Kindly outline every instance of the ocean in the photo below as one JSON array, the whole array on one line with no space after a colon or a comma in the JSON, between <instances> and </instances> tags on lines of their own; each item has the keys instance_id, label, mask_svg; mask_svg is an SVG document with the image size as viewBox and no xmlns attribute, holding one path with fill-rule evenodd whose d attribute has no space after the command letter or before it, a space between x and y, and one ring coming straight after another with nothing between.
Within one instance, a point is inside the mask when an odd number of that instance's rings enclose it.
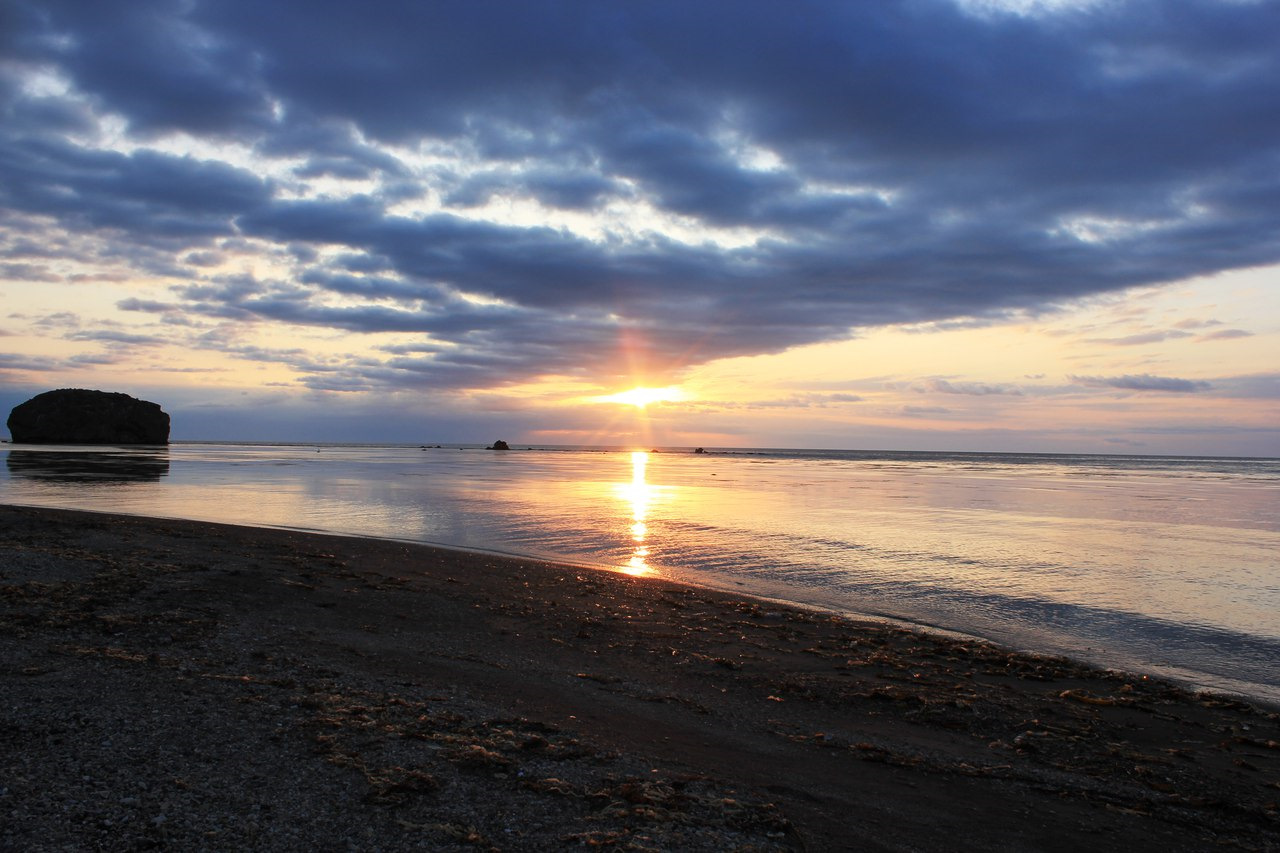
<instances>
[{"instance_id":1,"label":"ocean","mask_svg":"<svg viewBox=\"0 0 1280 853\"><path fill-rule=\"evenodd\" d=\"M642 454L620 449L515 446L507 452L473 447L176 443L165 449L3 445L0 502L349 534L535 557L673 580L827 610L978 637L1022 650L1067 656L1106 667L1164 675L1189 685L1280 703L1280 459L1013 454L658 448Z\"/></svg>"}]
</instances>

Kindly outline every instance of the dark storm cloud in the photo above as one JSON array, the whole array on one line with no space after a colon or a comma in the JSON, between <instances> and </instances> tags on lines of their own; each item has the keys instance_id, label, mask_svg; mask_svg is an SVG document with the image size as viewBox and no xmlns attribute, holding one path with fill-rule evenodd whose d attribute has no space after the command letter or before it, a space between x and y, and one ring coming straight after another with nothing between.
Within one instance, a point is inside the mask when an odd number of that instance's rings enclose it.
<instances>
[{"instance_id":1,"label":"dark storm cloud","mask_svg":"<svg viewBox=\"0 0 1280 853\"><path fill-rule=\"evenodd\" d=\"M361 275L352 275L312 268L299 278L302 283L316 285L330 292L377 299L420 300L428 299L439 300L444 294L439 286L383 276Z\"/></svg>"},{"instance_id":2,"label":"dark storm cloud","mask_svg":"<svg viewBox=\"0 0 1280 853\"><path fill-rule=\"evenodd\" d=\"M509 195L517 197L532 197L547 207L570 210L588 210L598 207L612 196L623 196L628 194L618 183L588 171L564 170L504 170L483 172L460 181L457 187L445 197L448 204L463 207L483 206L495 195Z\"/></svg>"},{"instance_id":3,"label":"dark storm cloud","mask_svg":"<svg viewBox=\"0 0 1280 853\"><path fill-rule=\"evenodd\" d=\"M11 35L9 47L20 60L55 62L77 81L93 81L85 88L108 108L127 117L132 128L145 133L173 130L227 134L262 128L270 117L270 103L259 83L259 58L237 37L204 29L183 14L186 4L177 0L83 4L76 1L40 3L6 2L6 9L26 28Z\"/></svg>"},{"instance_id":4,"label":"dark storm cloud","mask_svg":"<svg viewBox=\"0 0 1280 853\"><path fill-rule=\"evenodd\" d=\"M200 267L214 267L223 262L224 258L220 253L212 251L198 251L191 252L181 258L182 263Z\"/></svg>"},{"instance_id":5,"label":"dark storm cloud","mask_svg":"<svg viewBox=\"0 0 1280 853\"><path fill-rule=\"evenodd\" d=\"M303 157L306 161L293 171L300 177L330 176L351 179L365 179L381 175L398 178L409 177L409 172L399 160L358 139L353 126L348 123L324 122L301 122L283 126L264 138L258 149L262 154Z\"/></svg>"},{"instance_id":6,"label":"dark storm cloud","mask_svg":"<svg viewBox=\"0 0 1280 853\"><path fill-rule=\"evenodd\" d=\"M773 352L880 324L971 323L1046 308L1090 294L1280 261L1280 53L1280 3L1136 0L1038 16L968 15L947 0L870 3L591 2L449 4L210 0L97 3L8 0L0 43L0 227L31 233L48 218L70 233L112 240L121 259L155 275L186 276L240 239L247 253L273 244L295 260L295 280L246 291L208 280L175 292L178 301L127 300L133 310L431 336L416 359L352 364L329 383L487 384L563 372L604 376L634 361L657 373L728 355ZM598 217L620 205L647 205L659 218L627 221L598 240L552 226L486 220L483 205L509 201ZM289 161L288 178L270 180L243 165L148 150L146 144L176 133ZM125 153L89 143L109 115L143 148ZM432 200L420 215L395 206L409 199ZM353 197L331 187L354 180L366 185ZM14 252L11 236L4 257L19 265L35 258ZM735 232L718 242L700 228Z\"/></svg>"},{"instance_id":7,"label":"dark storm cloud","mask_svg":"<svg viewBox=\"0 0 1280 853\"><path fill-rule=\"evenodd\" d=\"M70 229L126 231L133 240L145 245L162 238L190 241L233 233L230 216L258 207L269 199L268 186L258 177L229 165L143 150L127 156L113 151L90 150L61 140L0 135L0 203L12 211L53 217Z\"/></svg>"}]
</instances>

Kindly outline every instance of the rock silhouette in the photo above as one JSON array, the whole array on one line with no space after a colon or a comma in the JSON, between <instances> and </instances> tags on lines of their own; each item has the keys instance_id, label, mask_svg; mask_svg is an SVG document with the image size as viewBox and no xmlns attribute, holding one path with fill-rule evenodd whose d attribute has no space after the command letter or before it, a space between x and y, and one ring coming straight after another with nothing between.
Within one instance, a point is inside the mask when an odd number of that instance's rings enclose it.
<instances>
[{"instance_id":1,"label":"rock silhouette","mask_svg":"<svg viewBox=\"0 0 1280 853\"><path fill-rule=\"evenodd\" d=\"M171 417L156 403L138 399L122 393L77 389L60 389L40 394L17 406L10 413L7 424L14 443L105 444L168 444Z\"/></svg>"}]
</instances>

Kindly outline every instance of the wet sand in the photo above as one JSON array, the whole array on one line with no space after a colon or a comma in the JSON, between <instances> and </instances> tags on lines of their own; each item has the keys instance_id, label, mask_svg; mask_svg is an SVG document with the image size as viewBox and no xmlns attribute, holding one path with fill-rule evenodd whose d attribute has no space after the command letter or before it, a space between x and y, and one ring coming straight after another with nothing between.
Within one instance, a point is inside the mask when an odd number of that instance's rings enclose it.
<instances>
[{"instance_id":1,"label":"wet sand","mask_svg":"<svg viewBox=\"0 0 1280 853\"><path fill-rule=\"evenodd\" d=\"M872 623L863 623L646 578L401 543L187 522L0 506L0 849L558 849L586 845L661 850L1078 850L1081 845L1126 850L1280 849L1280 717L1274 709L1181 689L1165 682Z\"/></svg>"}]
</instances>

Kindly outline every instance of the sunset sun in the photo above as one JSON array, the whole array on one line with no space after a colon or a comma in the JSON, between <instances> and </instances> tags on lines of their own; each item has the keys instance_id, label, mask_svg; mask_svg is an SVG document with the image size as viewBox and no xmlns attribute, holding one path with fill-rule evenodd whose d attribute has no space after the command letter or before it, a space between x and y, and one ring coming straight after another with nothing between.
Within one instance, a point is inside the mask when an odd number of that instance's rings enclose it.
<instances>
[{"instance_id":1,"label":"sunset sun","mask_svg":"<svg viewBox=\"0 0 1280 853\"><path fill-rule=\"evenodd\" d=\"M0 567L0 851L117 848L378 848L913 849L1280 849L1280 85L1280 0L817 0L796 4L721 0L423 2L419 0L0 0Z\"/></svg>"},{"instance_id":2,"label":"sunset sun","mask_svg":"<svg viewBox=\"0 0 1280 853\"><path fill-rule=\"evenodd\" d=\"M680 389L673 386L662 388L656 388L638 387L614 394L595 398L599 402L615 403L629 405L642 409L653 403L678 401L684 399L686 395Z\"/></svg>"}]
</instances>

